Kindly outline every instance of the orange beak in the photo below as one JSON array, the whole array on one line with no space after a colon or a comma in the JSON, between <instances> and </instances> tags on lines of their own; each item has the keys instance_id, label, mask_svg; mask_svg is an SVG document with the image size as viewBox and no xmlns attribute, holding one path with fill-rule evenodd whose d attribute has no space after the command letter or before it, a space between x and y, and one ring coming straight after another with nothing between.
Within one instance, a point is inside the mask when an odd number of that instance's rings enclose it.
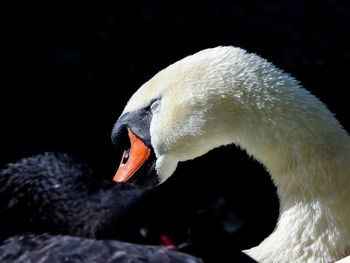
<instances>
[{"instance_id":1,"label":"orange beak","mask_svg":"<svg viewBox=\"0 0 350 263\"><path fill-rule=\"evenodd\" d=\"M128 134L130 141L130 149L124 151L121 162L117 171L112 181L119 182L124 182L128 181L131 177L142 165L150 156L150 149L128 128Z\"/></svg>"}]
</instances>

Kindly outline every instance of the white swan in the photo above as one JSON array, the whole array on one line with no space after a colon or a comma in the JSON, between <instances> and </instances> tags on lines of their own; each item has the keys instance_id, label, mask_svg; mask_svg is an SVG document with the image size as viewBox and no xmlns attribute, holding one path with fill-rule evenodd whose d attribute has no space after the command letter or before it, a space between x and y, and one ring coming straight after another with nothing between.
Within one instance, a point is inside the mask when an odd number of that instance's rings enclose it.
<instances>
[{"instance_id":1,"label":"white swan","mask_svg":"<svg viewBox=\"0 0 350 263\"><path fill-rule=\"evenodd\" d=\"M280 216L275 231L258 246L246 251L251 256L259 262L334 262L350 254L350 141L349 136L326 106L301 86L296 80L255 54L250 54L240 48L228 47L218 47L211 49L207 49L178 61L161 71L145 84L131 97L113 130L112 137L117 144L125 130L129 131L131 149L126 151L115 180L121 182L138 176L133 174L148 160L154 151L156 160L155 169L157 182L153 179L152 184L162 183L174 172L178 163L198 157L221 145L236 144L264 165L270 174L276 186L280 200ZM144 182L150 181L150 176L142 178Z\"/></svg>"}]
</instances>

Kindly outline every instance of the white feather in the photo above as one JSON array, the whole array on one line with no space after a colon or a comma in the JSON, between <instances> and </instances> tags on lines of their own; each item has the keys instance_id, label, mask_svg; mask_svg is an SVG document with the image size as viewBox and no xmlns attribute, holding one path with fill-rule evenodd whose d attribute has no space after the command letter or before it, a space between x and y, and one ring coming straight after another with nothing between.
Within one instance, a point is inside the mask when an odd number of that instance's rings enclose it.
<instances>
[{"instance_id":1,"label":"white feather","mask_svg":"<svg viewBox=\"0 0 350 263\"><path fill-rule=\"evenodd\" d=\"M162 100L152 120L150 128L152 145L157 157L156 169L163 183L175 170L178 162L195 158L221 145L236 144L264 165L269 172L273 181L277 187L280 200L280 217L275 231L258 246L245 252L260 262L333 262L350 254L350 192L348 188L350 184L350 143L349 136L325 105L301 86L296 80L255 54L250 54L241 49L232 47L219 47L205 50L183 59L162 70L140 88L131 98L123 112L133 111L146 106L156 97Z\"/></svg>"}]
</instances>

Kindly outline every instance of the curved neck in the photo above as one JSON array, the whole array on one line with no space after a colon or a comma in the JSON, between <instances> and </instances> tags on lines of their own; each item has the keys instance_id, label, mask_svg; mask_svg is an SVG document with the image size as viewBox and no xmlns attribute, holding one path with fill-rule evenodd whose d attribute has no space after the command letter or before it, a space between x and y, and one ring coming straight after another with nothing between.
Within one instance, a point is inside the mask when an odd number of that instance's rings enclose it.
<instances>
[{"instance_id":1,"label":"curved neck","mask_svg":"<svg viewBox=\"0 0 350 263\"><path fill-rule=\"evenodd\" d=\"M252 249L250 255L262 262L285 262L295 259L295 255L300 255L299 259L292 262L304 262L312 256L317 263L321 258L331 262L345 256L350 247L350 191L348 190L350 181L350 140L348 135L324 104L313 96L302 89L297 95L303 97L290 101L285 101L282 95L273 106L267 106L251 115L247 116L235 135L235 142L246 150L248 154L253 156L267 168L277 189L280 200L280 217L275 232L257 247Z\"/></svg>"},{"instance_id":2,"label":"curved neck","mask_svg":"<svg viewBox=\"0 0 350 263\"><path fill-rule=\"evenodd\" d=\"M295 119L282 116L277 121L269 119L261 120L259 124L248 132L246 128L243 135L237 143L266 167L270 174L277 188L281 203L281 208L297 203L304 202L308 202L312 199L322 198L326 199L330 196L341 195L349 196L347 189L350 178L350 139L347 133L329 111L320 102L322 114L317 114L303 111L295 112ZM291 106L287 109L291 111Z\"/></svg>"}]
</instances>

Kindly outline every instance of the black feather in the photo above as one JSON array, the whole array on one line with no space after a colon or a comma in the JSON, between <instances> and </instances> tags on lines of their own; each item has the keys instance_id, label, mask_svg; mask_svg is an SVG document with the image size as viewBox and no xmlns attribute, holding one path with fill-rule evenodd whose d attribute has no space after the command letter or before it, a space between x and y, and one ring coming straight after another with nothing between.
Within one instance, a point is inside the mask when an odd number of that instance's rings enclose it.
<instances>
[{"instance_id":1,"label":"black feather","mask_svg":"<svg viewBox=\"0 0 350 263\"><path fill-rule=\"evenodd\" d=\"M0 262L11 262L16 263L31 262L54 263L92 262L97 263L144 263L148 262L153 263L198 263L202 262L201 260L183 253L169 250L164 247L139 245L123 242L108 240L97 240L67 236L53 236L42 234L44 235L33 235L17 236L6 240L0 248Z\"/></svg>"}]
</instances>

